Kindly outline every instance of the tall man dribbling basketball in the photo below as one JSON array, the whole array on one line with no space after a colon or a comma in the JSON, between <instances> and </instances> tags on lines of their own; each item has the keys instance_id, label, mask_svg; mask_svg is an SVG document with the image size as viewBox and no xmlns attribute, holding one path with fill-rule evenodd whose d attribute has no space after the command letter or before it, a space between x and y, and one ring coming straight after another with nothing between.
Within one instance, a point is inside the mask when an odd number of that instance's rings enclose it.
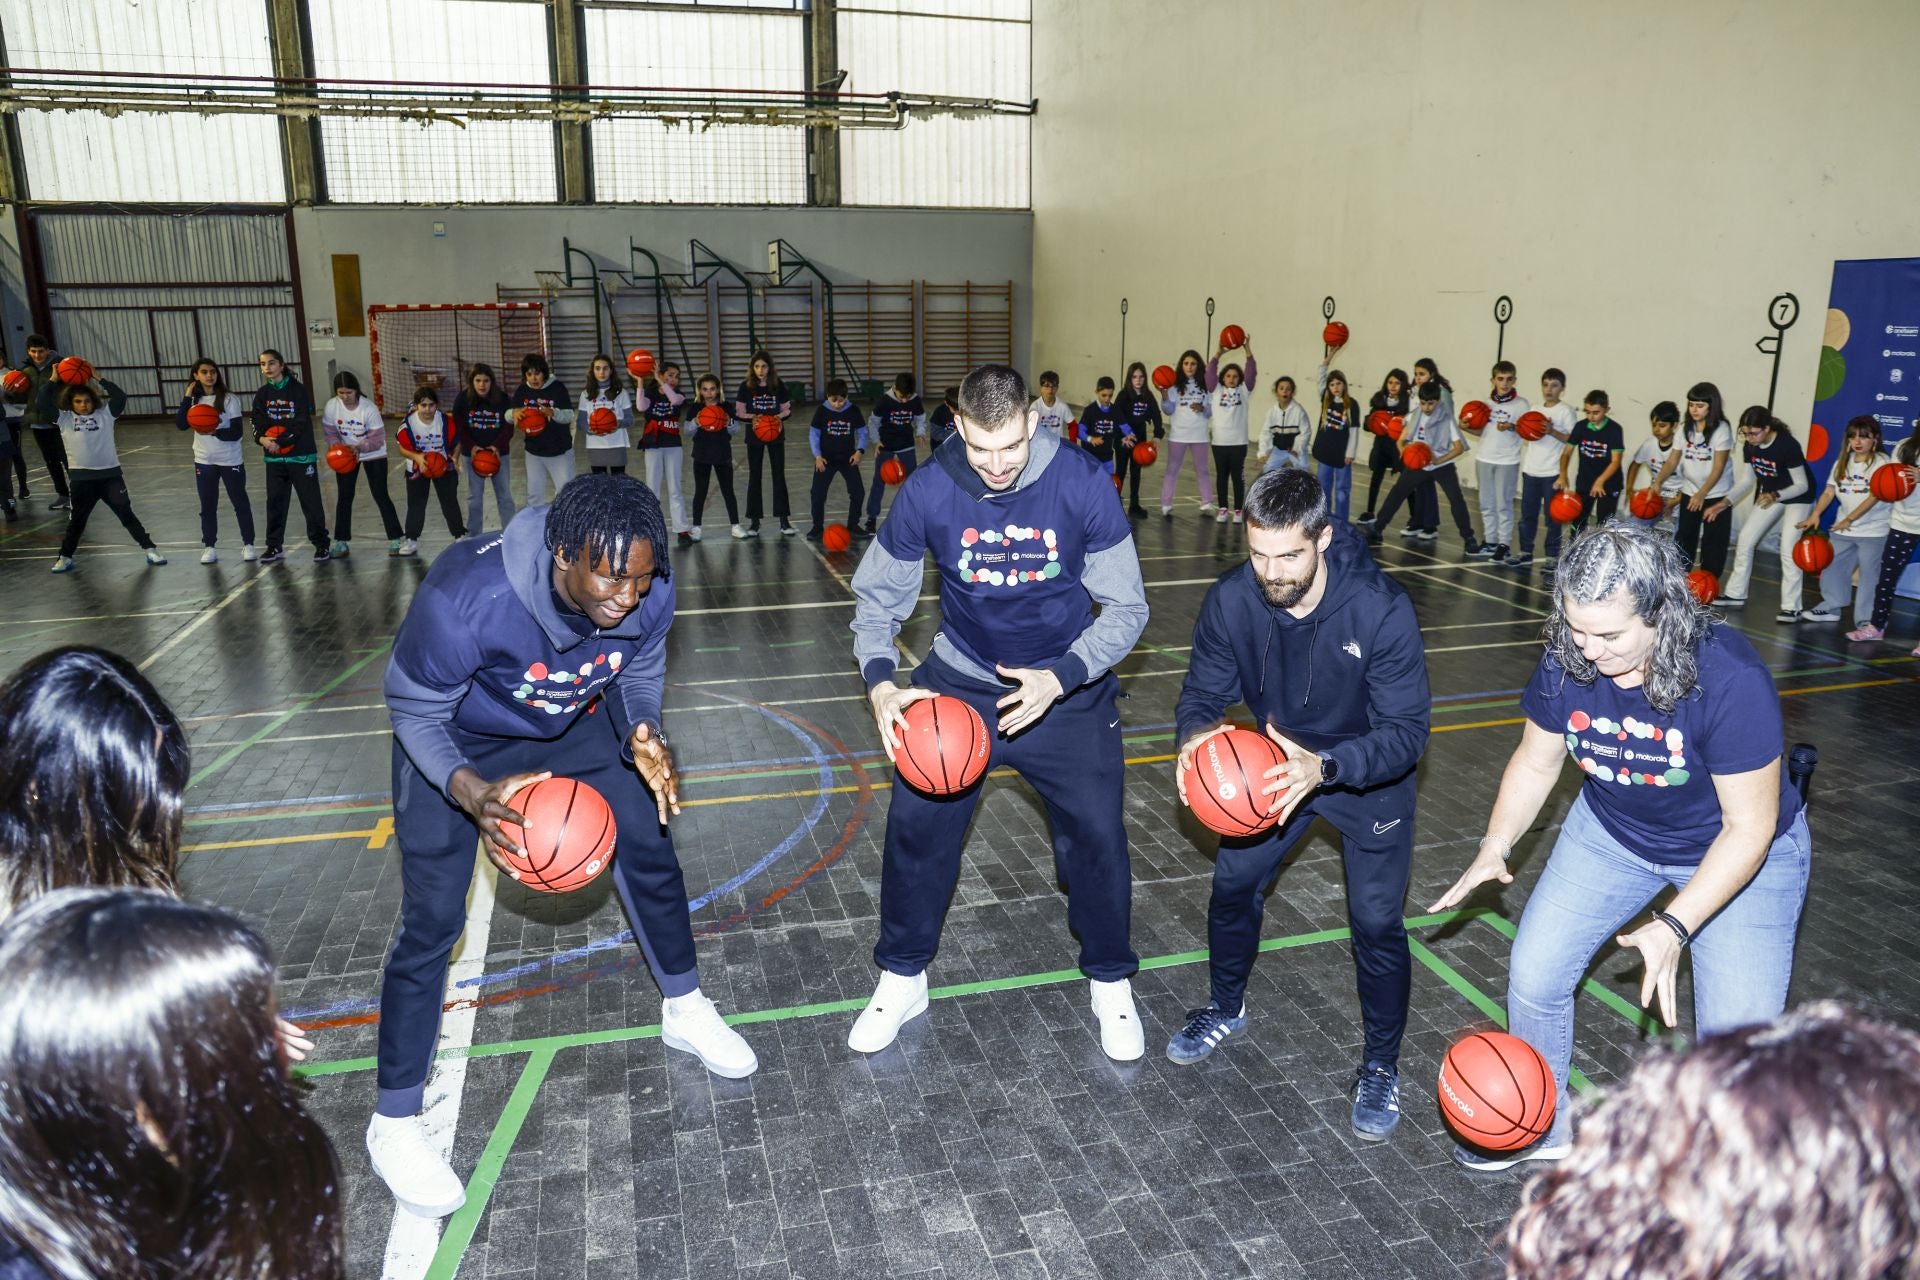
<instances>
[{"instance_id":1,"label":"tall man dribbling basketball","mask_svg":"<svg viewBox=\"0 0 1920 1280\"><path fill-rule=\"evenodd\" d=\"M990 762L1017 770L1037 790L1049 813L1057 871L1068 890L1068 925L1078 937L1104 1052L1119 1061L1138 1059L1145 1047L1129 984L1139 964L1129 942L1131 873L1120 798L1124 767L1113 665L1128 654L1144 628L1148 612L1131 530L1105 468L1086 451L1068 447L1029 416L1025 380L1010 367L991 365L974 370L960 386L954 434L906 481L855 574L855 650L890 758L909 703L942 694L966 700L990 727ZM902 1024L927 1009L926 967L935 954L980 786L946 797L923 796L895 775L884 844L877 990L848 1035L850 1048L871 1054L893 1043ZM931 550L938 570L942 627L908 689L897 686L895 637L921 595L924 556Z\"/></svg>"},{"instance_id":2,"label":"tall man dribbling basketball","mask_svg":"<svg viewBox=\"0 0 1920 1280\"><path fill-rule=\"evenodd\" d=\"M1354 1088L1352 1128L1362 1140L1385 1140L1399 1120L1397 1059L1409 1008L1411 961L1402 908L1410 877L1417 765L1429 735L1430 695L1417 619L1405 591L1377 568L1358 532L1333 517L1320 482L1303 470L1265 472L1252 486L1245 509L1250 562L1226 573L1210 589L1195 627L1189 671L1178 702L1179 785L1199 743L1225 728L1224 712L1242 702L1287 758L1267 774L1279 825L1256 837L1221 843L1209 907L1211 998L1168 1043L1168 1058L1182 1064L1198 1062L1247 1025L1245 989L1258 949L1265 891L1317 817L1326 819L1343 837L1348 911L1365 1033L1365 1052Z\"/></svg>"},{"instance_id":3,"label":"tall man dribbling basketball","mask_svg":"<svg viewBox=\"0 0 1920 1280\"><path fill-rule=\"evenodd\" d=\"M613 883L663 996L662 1038L669 1047L693 1053L715 1074L738 1079L757 1069L757 1057L701 993L685 887L666 822L678 811L676 771L660 722L666 639L676 604L659 501L636 477L594 474L569 481L552 505L524 508L501 534L459 542L441 554L420 586L396 638L384 685L394 727L393 798L403 884L400 926L383 977L378 1060L379 1105L366 1136L374 1167L406 1209L425 1217L452 1213L464 1201L463 1186L418 1119L434 1052L450 953L464 928L475 841L504 872L515 874L500 854L519 851L500 824L526 824L511 803L520 790L555 774L588 783L604 796L616 821Z\"/></svg>"}]
</instances>

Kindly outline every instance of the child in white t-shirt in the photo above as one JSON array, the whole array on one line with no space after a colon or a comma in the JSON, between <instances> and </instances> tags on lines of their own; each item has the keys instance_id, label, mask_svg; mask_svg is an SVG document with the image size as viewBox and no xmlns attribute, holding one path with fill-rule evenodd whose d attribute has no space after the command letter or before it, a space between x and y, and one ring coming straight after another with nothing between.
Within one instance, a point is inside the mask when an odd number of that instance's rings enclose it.
<instances>
[{"instance_id":1,"label":"child in white t-shirt","mask_svg":"<svg viewBox=\"0 0 1920 1280\"><path fill-rule=\"evenodd\" d=\"M1578 423L1573 407L1561 401L1567 377L1557 366L1544 370L1541 378L1542 402L1538 408L1548 421L1548 433L1539 440L1525 442L1521 458L1521 510L1518 523L1516 552L1504 561L1509 567L1525 567L1531 562L1535 537L1559 477L1563 450ZM1563 529L1549 518L1546 522L1545 555L1549 562L1558 562ZM1495 427L1490 425L1488 434L1495 437L1496 448L1503 443Z\"/></svg>"},{"instance_id":2,"label":"child in white t-shirt","mask_svg":"<svg viewBox=\"0 0 1920 1280\"><path fill-rule=\"evenodd\" d=\"M1258 453L1263 471L1291 467L1305 469L1305 450L1301 442L1303 436L1311 432L1311 420L1305 409L1296 401L1296 382L1291 376L1281 375L1272 386L1277 403L1269 410L1264 423Z\"/></svg>"}]
</instances>

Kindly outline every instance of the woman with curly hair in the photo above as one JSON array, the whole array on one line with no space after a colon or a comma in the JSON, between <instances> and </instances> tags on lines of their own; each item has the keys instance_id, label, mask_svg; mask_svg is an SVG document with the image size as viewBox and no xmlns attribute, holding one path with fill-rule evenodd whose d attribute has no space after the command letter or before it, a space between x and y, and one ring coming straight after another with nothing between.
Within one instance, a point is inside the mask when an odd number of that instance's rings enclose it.
<instances>
[{"instance_id":1,"label":"woman with curly hair","mask_svg":"<svg viewBox=\"0 0 1920 1280\"><path fill-rule=\"evenodd\" d=\"M1704 1280L1724 1276L1837 1280L1910 1275L1920 1234L1920 1036L1824 1001L1797 1010L1777 1020L1709 1040L1689 1053L1663 1051L1645 1061L1583 1124L1580 1142L1568 1160L1531 1182L1506 1234L1508 1280L1573 1280L1630 1276L1637 1280Z\"/></svg>"},{"instance_id":2,"label":"woman with curly hair","mask_svg":"<svg viewBox=\"0 0 1920 1280\"><path fill-rule=\"evenodd\" d=\"M1509 963L1508 1028L1543 1053L1564 1096L1572 1054L1574 993L1595 954L1610 938L1639 952L1645 967L1640 1000L1673 1026L1681 952L1691 950L1696 1033L1702 1037L1769 1020L1783 1010L1812 856L1803 800L1783 770L1780 701L1768 668L1741 633L1718 622L1686 589L1686 562L1675 542L1635 522L1616 520L1578 537L1561 559L1545 650L1520 702L1528 721L1505 773L1475 861L1430 911L1450 909L1487 881L1513 882L1506 860L1538 816L1571 753L1586 776L1524 911ZM1469 1170L1501 1170L1524 1160L1562 1160L1571 1150L1571 1117L1561 1108L1550 1131L1529 1148L1491 1158L1460 1148L1454 1159ZM1677 893L1642 924L1626 927L1669 887Z\"/></svg>"}]
</instances>

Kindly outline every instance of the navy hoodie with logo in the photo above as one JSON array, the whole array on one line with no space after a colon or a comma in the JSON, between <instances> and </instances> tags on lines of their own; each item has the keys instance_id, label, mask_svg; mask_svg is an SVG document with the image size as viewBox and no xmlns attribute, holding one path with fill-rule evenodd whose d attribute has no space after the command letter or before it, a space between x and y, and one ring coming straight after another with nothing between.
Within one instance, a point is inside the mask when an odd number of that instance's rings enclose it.
<instances>
[{"instance_id":1,"label":"navy hoodie with logo","mask_svg":"<svg viewBox=\"0 0 1920 1280\"><path fill-rule=\"evenodd\" d=\"M396 738L418 770L444 794L452 774L469 763L461 741L465 735L547 741L561 737L596 700L603 700L623 740L640 721L660 724L666 638L676 606L672 578L656 578L638 606L617 627L601 631L586 616L563 609L552 585L553 557L545 542L547 505L524 508L501 534L458 542L439 555L418 589L396 638L383 685ZM659 565L666 568L665 548L655 548Z\"/></svg>"},{"instance_id":2,"label":"navy hoodie with logo","mask_svg":"<svg viewBox=\"0 0 1920 1280\"><path fill-rule=\"evenodd\" d=\"M1194 629L1190 668L1175 710L1179 743L1220 722L1229 706L1244 703L1260 725L1271 725L1307 750L1330 753L1339 767L1338 786L1362 791L1409 777L1423 754L1429 733L1431 699L1422 640L1413 606L1403 589L1377 568L1360 535L1344 522L1334 522L1334 536L1325 557L1327 589L1314 611L1302 619L1267 603L1250 562L1224 573L1208 592Z\"/></svg>"}]
</instances>

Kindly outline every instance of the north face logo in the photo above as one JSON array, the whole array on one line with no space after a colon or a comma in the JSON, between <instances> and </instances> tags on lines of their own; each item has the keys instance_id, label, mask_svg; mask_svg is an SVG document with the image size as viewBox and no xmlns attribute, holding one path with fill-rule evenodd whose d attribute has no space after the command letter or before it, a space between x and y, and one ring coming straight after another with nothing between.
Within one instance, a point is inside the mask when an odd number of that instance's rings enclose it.
<instances>
[{"instance_id":1,"label":"north face logo","mask_svg":"<svg viewBox=\"0 0 1920 1280\"><path fill-rule=\"evenodd\" d=\"M1342 647L1344 651L1350 654L1357 659L1361 659L1363 656L1362 651L1356 640L1349 640Z\"/></svg>"}]
</instances>

